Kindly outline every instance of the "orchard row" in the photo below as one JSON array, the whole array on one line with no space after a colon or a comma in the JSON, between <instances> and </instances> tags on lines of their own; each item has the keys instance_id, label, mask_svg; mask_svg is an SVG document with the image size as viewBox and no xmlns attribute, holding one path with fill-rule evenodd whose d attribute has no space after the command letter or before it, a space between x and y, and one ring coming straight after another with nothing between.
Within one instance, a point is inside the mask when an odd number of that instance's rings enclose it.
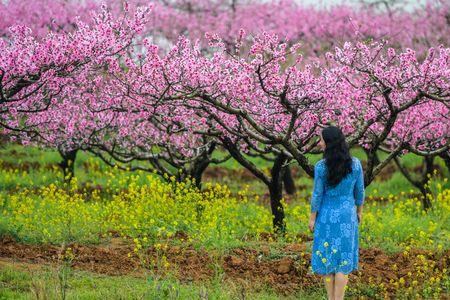
<instances>
[{"instance_id":1,"label":"orchard row","mask_svg":"<svg viewBox=\"0 0 450 300\"><path fill-rule=\"evenodd\" d=\"M124 13L117 15L104 5L89 24L77 19L73 30L54 31L44 36L36 36L24 25L14 25L0 42L0 120L3 131L23 142L58 149L64 159L63 166L70 180L77 151L90 151L111 165L125 169L154 171L175 176L180 181L192 176L200 186L202 173L210 165L232 157L266 185L270 195L275 228L283 228L282 179L290 162L296 162L310 177L314 176L314 169L307 155L318 153L318 132L329 123L340 126L346 135L349 146L360 146L366 150L365 185L369 185L375 177L393 159L404 173L422 192L424 209L432 206L427 194L426 178L415 182L399 159L408 151L424 157L426 175L431 173L434 157L441 156L450 167L449 137L450 65L450 48L440 45L428 48L422 58L414 50L391 47L384 42L354 39L317 56L306 55L309 49L300 42L284 40L274 33L264 32L253 34L240 29L234 43L213 32L205 35L207 45L180 36L166 52L148 37L150 23L158 14L153 15L149 7L124 7ZM272 162L270 174L251 162L250 156L259 156ZM219 147L227 153L221 158L212 155ZM379 152L388 153L382 158L378 157Z\"/></svg>"}]
</instances>

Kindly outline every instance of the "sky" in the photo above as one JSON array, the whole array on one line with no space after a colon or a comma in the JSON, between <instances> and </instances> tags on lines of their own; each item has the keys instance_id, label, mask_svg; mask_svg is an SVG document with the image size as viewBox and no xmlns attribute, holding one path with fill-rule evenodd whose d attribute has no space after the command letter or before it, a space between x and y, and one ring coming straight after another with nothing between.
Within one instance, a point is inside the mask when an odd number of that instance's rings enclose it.
<instances>
[{"instance_id":1,"label":"sky","mask_svg":"<svg viewBox=\"0 0 450 300\"><path fill-rule=\"evenodd\" d=\"M312 4L319 7L323 7L323 6L327 7L331 5L340 4L344 3L347 4L354 4L362 2L359 0L296 0L298 3L311 5ZM407 9L413 9L419 7L424 4L427 0L399 0L401 1L396 1L402 3L402 6ZM377 0L367 0L364 2L374 2Z\"/></svg>"}]
</instances>

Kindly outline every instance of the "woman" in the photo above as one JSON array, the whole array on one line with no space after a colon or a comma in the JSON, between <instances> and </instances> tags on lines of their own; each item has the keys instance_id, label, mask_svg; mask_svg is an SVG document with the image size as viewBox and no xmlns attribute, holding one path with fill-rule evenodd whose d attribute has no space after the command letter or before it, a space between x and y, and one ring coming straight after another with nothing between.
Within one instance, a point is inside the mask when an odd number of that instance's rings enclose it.
<instances>
[{"instance_id":1,"label":"woman","mask_svg":"<svg viewBox=\"0 0 450 300\"><path fill-rule=\"evenodd\" d=\"M357 158L350 156L349 149L342 132L338 127L330 126L322 130L320 145L324 152L323 159L316 163L314 170L314 186L311 201L311 211L309 228L314 235L311 262L312 272L323 276L329 300L343 299L348 279L348 274L354 270L358 270L358 251L359 247L358 236L358 231L362 216L362 207L364 200L364 185L363 172L361 163Z\"/></svg>"}]
</instances>

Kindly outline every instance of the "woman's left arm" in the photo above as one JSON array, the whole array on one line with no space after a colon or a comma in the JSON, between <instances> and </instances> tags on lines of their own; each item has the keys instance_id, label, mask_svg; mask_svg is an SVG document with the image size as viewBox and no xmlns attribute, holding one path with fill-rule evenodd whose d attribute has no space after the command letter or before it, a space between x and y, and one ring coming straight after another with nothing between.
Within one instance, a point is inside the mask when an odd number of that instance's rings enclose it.
<instances>
[{"instance_id":1,"label":"woman's left arm","mask_svg":"<svg viewBox=\"0 0 450 300\"><path fill-rule=\"evenodd\" d=\"M365 192L364 175L362 166L360 161L358 159L357 164L357 175L355 184L354 189L355 204L357 209L357 213L358 223L361 223L362 215L362 210L364 202L365 196Z\"/></svg>"}]
</instances>

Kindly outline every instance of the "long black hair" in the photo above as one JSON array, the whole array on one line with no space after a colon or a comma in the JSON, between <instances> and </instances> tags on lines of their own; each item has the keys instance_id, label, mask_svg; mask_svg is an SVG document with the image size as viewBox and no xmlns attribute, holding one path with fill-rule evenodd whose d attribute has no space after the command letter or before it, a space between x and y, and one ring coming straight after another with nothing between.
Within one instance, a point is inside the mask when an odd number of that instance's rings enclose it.
<instances>
[{"instance_id":1,"label":"long black hair","mask_svg":"<svg viewBox=\"0 0 450 300\"><path fill-rule=\"evenodd\" d=\"M322 137L325 142L326 147L323 156L328 170L327 175L327 184L332 187L336 186L348 174L352 172L352 158L350 154L348 145L345 139L345 137L340 128L333 126L328 126L322 130Z\"/></svg>"}]
</instances>

